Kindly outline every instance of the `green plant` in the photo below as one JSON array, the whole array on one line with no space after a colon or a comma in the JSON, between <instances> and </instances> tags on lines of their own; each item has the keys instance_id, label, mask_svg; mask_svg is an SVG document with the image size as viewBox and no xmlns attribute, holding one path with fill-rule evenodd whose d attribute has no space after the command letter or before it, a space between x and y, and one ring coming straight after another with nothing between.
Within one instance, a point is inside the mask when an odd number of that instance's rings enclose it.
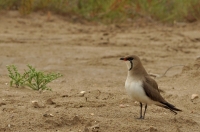
<instances>
[{"instance_id":1,"label":"green plant","mask_svg":"<svg viewBox=\"0 0 200 132\"><path fill-rule=\"evenodd\" d=\"M26 78L25 80L26 73L25 73L22 75L18 72L17 67L14 65L10 65L6 67L8 68L7 69L9 73L9 77L11 78L10 85L11 87L14 83L16 86L17 87L24 85Z\"/></svg>"},{"instance_id":2,"label":"green plant","mask_svg":"<svg viewBox=\"0 0 200 132\"><path fill-rule=\"evenodd\" d=\"M58 73L51 73L45 74L44 72L38 71L30 65L27 65L29 69L27 72L26 69L23 75L22 75L18 72L17 67L15 65L14 65L7 66L7 67L9 74L10 79L11 77L10 85L11 87L14 83L16 86L16 87L23 86L27 86L33 89L34 90L51 90L48 86L47 88L47 84L58 78L62 76L62 74Z\"/></svg>"},{"instance_id":3,"label":"green plant","mask_svg":"<svg viewBox=\"0 0 200 132\"><path fill-rule=\"evenodd\" d=\"M44 72L36 71L35 68L31 67L33 66L28 65L29 71L25 73L27 73L27 77L25 78L27 78L26 85L33 89L34 90L51 90L51 89L47 87L47 84L52 81L62 76L60 73L51 73L45 74Z\"/></svg>"}]
</instances>

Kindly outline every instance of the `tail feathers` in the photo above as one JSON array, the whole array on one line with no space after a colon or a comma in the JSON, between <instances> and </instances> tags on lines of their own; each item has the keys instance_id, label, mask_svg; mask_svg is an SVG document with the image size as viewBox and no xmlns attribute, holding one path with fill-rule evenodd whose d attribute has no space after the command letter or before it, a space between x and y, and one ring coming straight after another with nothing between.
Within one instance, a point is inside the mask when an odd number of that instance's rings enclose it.
<instances>
[{"instance_id":1,"label":"tail feathers","mask_svg":"<svg viewBox=\"0 0 200 132\"><path fill-rule=\"evenodd\" d=\"M164 108L168 109L176 114L178 113L175 111L183 111L177 108L173 105L167 102L159 102L163 104L164 105L158 105Z\"/></svg>"}]
</instances>

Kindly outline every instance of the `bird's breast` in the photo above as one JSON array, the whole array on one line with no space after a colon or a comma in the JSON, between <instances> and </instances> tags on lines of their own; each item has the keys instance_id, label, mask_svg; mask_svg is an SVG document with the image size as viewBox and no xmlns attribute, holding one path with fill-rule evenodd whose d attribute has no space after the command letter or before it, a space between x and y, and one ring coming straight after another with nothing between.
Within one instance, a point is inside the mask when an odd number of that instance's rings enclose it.
<instances>
[{"instance_id":1,"label":"bird's breast","mask_svg":"<svg viewBox=\"0 0 200 132\"><path fill-rule=\"evenodd\" d=\"M144 93L144 91L142 87L142 82L140 81L136 81L132 80L132 81L128 79L127 79L125 83L125 87L128 94L129 95L133 98L136 98L136 96L140 96L141 94L141 97Z\"/></svg>"},{"instance_id":2,"label":"bird's breast","mask_svg":"<svg viewBox=\"0 0 200 132\"><path fill-rule=\"evenodd\" d=\"M153 103L151 99L149 99L149 98L146 94L143 88L143 86L142 81L138 80L127 79L125 83L125 88L127 92L127 93L133 100L138 101L144 103L150 104Z\"/></svg>"}]
</instances>

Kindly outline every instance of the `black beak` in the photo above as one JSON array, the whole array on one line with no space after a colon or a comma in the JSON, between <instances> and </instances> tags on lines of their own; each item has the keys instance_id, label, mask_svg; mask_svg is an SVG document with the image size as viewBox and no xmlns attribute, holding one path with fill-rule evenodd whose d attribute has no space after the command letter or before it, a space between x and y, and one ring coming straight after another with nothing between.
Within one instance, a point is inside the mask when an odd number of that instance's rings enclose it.
<instances>
[{"instance_id":1,"label":"black beak","mask_svg":"<svg viewBox=\"0 0 200 132\"><path fill-rule=\"evenodd\" d=\"M122 60L126 61L126 59L124 58L120 58L120 60Z\"/></svg>"}]
</instances>

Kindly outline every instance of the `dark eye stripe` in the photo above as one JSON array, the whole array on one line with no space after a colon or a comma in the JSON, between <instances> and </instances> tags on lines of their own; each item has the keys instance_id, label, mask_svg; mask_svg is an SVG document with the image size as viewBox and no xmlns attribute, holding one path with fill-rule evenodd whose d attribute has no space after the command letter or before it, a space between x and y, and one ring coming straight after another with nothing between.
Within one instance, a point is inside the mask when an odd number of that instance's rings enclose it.
<instances>
[{"instance_id":1,"label":"dark eye stripe","mask_svg":"<svg viewBox=\"0 0 200 132\"><path fill-rule=\"evenodd\" d=\"M130 57L128 58L126 59L128 60L133 60L135 58Z\"/></svg>"}]
</instances>

